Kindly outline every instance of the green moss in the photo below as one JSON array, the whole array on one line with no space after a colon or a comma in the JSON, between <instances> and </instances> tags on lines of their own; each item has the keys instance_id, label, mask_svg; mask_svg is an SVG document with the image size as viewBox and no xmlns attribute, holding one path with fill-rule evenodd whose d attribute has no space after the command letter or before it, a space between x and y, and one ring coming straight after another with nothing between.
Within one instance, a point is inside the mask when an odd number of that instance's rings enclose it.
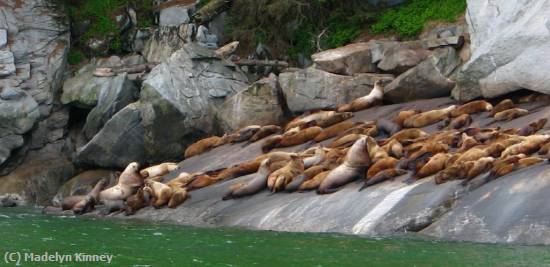
<instances>
[{"instance_id":1,"label":"green moss","mask_svg":"<svg viewBox=\"0 0 550 267\"><path fill-rule=\"evenodd\" d=\"M68 54L68 63L71 65L77 65L87 58L85 56L81 51L76 50L71 50Z\"/></svg>"},{"instance_id":2,"label":"green moss","mask_svg":"<svg viewBox=\"0 0 550 267\"><path fill-rule=\"evenodd\" d=\"M459 15L463 14L466 8L466 0L411 0L399 7L382 12L378 18L376 23L371 26L372 32L377 33L393 32L403 37L413 37L419 34L427 21L442 21L451 22L455 20Z\"/></svg>"}]
</instances>

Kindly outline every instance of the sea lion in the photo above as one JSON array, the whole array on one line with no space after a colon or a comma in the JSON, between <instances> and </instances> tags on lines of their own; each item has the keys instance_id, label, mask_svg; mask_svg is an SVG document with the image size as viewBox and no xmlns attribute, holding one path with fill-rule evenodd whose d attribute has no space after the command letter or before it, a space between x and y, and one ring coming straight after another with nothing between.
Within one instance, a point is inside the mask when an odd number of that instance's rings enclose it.
<instances>
[{"instance_id":1,"label":"sea lion","mask_svg":"<svg viewBox=\"0 0 550 267\"><path fill-rule=\"evenodd\" d=\"M368 95L355 99L351 103L340 106L338 109L339 112L355 112L367 109L380 103L383 99L384 91L381 80L377 80L374 85L373 89Z\"/></svg>"},{"instance_id":2,"label":"sea lion","mask_svg":"<svg viewBox=\"0 0 550 267\"><path fill-rule=\"evenodd\" d=\"M463 114L459 116L451 119L451 118L446 119L445 122L444 126L440 127L440 129L445 129L443 128L452 129L460 129L468 126L472 123L472 119L470 115L466 114Z\"/></svg>"},{"instance_id":3,"label":"sea lion","mask_svg":"<svg viewBox=\"0 0 550 267\"><path fill-rule=\"evenodd\" d=\"M318 189L319 185L323 182L330 172L331 171L325 171L316 175L312 178L301 183L298 189L298 191L302 192L307 191L314 190Z\"/></svg>"},{"instance_id":4,"label":"sea lion","mask_svg":"<svg viewBox=\"0 0 550 267\"><path fill-rule=\"evenodd\" d=\"M323 148L318 147L316 148L315 149L315 154L311 156L307 157L306 156L303 160L304 168L308 168L315 165L319 164L324 158L327 151L327 150Z\"/></svg>"},{"instance_id":5,"label":"sea lion","mask_svg":"<svg viewBox=\"0 0 550 267\"><path fill-rule=\"evenodd\" d=\"M401 127L403 127L404 121L413 116L421 113L422 111L418 109L410 109L412 110L408 110L400 111L393 120L395 123Z\"/></svg>"},{"instance_id":6,"label":"sea lion","mask_svg":"<svg viewBox=\"0 0 550 267\"><path fill-rule=\"evenodd\" d=\"M387 158L380 159L377 161L372 160L374 162L369 168L366 175L367 179L369 179L373 177L380 172L387 169L391 169L395 167L397 165L398 161L398 160L392 157L385 157Z\"/></svg>"},{"instance_id":7,"label":"sea lion","mask_svg":"<svg viewBox=\"0 0 550 267\"><path fill-rule=\"evenodd\" d=\"M143 185L143 179L139 173L139 164L135 162L131 162L124 170L119 177L116 185L100 192L100 199L102 202L107 201L116 201L120 200L123 201L127 198L135 193L137 189Z\"/></svg>"},{"instance_id":8,"label":"sea lion","mask_svg":"<svg viewBox=\"0 0 550 267\"><path fill-rule=\"evenodd\" d=\"M332 115L323 117L316 120L316 126L323 128L329 127L333 125L349 119L355 115L351 112L342 112L340 113L332 113Z\"/></svg>"},{"instance_id":9,"label":"sea lion","mask_svg":"<svg viewBox=\"0 0 550 267\"><path fill-rule=\"evenodd\" d=\"M468 170L466 177L466 182L470 181L471 180L481 174L485 172L490 171L492 167L495 160L495 158L491 157L484 157L474 161L467 162L473 165L472 166L467 168Z\"/></svg>"},{"instance_id":10,"label":"sea lion","mask_svg":"<svg viewBox=\"0 0 550 267\"><path fill-rule=\"evenodd\" d=\"M506 110L514 108L515 106L512 100L508 99L504 99L506 100L503 100L496 105L494 107L490 112L489 116L493 118L495 114Z\"/></svg>"},{"instance_id":11,"label":"sea lion","mask_svg":"<svg viewBox=\"0 0 550 267\"><path fill-rule=\"evenodd\" d=\"M158 208L160 208L168 203L173 193L173 192L172 188L165 184L159 182L151 181L146 181L143 191L146 192L152 196L152 200L151 202L153 207Z\"/></svg>"},{"instance_id":12,"label":"sea lion","mask_svg":"<svg viewBox=\"0 0 550 267\"><path fill-rule=\"evenodd\" d=\"M233 41L221 47L215 51L215 54L221 58L226 58L230 56L237 48L239 44L239 41Z\"/></svg>"},{"instance_id":13,"label":"sea lion","mask_svg":"<svg viewBox=\"0 0 550 267\"><path fill-rule=\"evenodd\" d=\"M229 140L229 143L238 143L243 142L248 140L261 129L261 126L257 125L251 125L243 128L237 131L235 136Z\"/></svg>"},{"instance_id":14,"label":"sea lion","mask_svg":"<svg viewBox=\"0 0 550 267\"><path fill-rule=\"evenodd\" d=\"M464 152L475 146L479 145L480 143L473 137L466 135L468 134L462 133L462 136L460 141L458 145L459 145L459 149L456 151L460 152Z\"/></svg>"},{"instance_id":15,"label":"sea lion","mask_svg":"<svg viewBox=\"0 0 550 267\"><path fill-rule=\"evenodd\" d=\"M168 208L175 208L185 202L185 201L188 197L188 192L186 188L175 187L171 187L172 191L172 194L168 202Z\"/></svg>"},{"instance_id":16,"label":"sea lion","mask_svg":"<svg viewBox=\"0 0 550 267\"><path fill-rule=\"evenodd\" d=\"M373 137L377 136L379 132L377 127L375 123L366 123L360 122L355 124L357 125L345 131L340 135L337 137L342 137L346 135L353 134L365 135Z\"/></svg>"},{"instance_id":17,"label":"sea lion","mask_svg":"<svg viewBox=\"0 0 550 267\"><path fill-rule=\"evenodd\" d=\"M124 211L126 216L129 216L134 214L139 210L149 205L150 201L150 194L147 192L143 192L143 188L139 188L135 194L127 198L125 205Z\"/></svg>"},{"instance_id":18,"label":"sea lion","mask_svg":"<svg viewBox=\"0 0 550 267\"><path fill-rule=\"evenodd\" d=\"M304 165L302 159L296 155L292 155L290 161L282 168L275 171L268 176L267 185L269 189L273 192L277 192L282 190L296 177L304 172Z\"/></svg>"},{"instance_id":19,"label":"sea lion","mask_svg":"<svg viewBox=\"0 0 550 267\"><path fill-rule=\"evenodd\" d=\"M448 153L438 153L431 157L426 164L422 166L419 170L415 171L414 177L418 179L424 178L435 174L439 172L445 168L447 160L452 156Z\"/></svg>"},{"instance_id":20,"label":"sea lion","mask_svg":"<svg viewBox=\"0 0 550 267\"><path fill-rule=\"evenodd\" d=\"M217 179L217 178L205 173L200 173L202 174L196 174L193 178L193 179L186 187L187 190L193 190L203 188L211 185L216 183L222 179Z\"/></svg>"},{"instance_id":21,"label":"sea lion","mask_svg":"<svg viewBox=\"0 0 550 267\"><path fill-rule=\"evenodd\" d=\"M185 187L193 181L196 176L185 172L182 172L175 178L167 182L166 184L171 187Z\"/></svg>"},{"instance_id":22,"label":"sea lion","mask_svg":"<svg viewBox=\"0 0 550 267\"><path fill-rule=\"evenodd\" d=\"M304 129L298 133L290 136L283 136L279 143L280 148L281 147L288 147L302 144L307 142L315 138L318 134L322 132L322 128L317 126L316 126Z\"/></svg>"},{"instance_id":23,"label":"sea lion","mask_svg":"<svg viewBox=\"0 0 550 267\"><path fill-rule=\"evenodd\" d=\"M409 159L415 159L422 155L426 153L431 153L434 155L440 153L445 153L449 152L450 148L447 144L442 143L438 142L426 142L428 143L423 143L423 145L417 150L413 152L411 151L407 151L407 155Z\"/></svg>"},{"instance_id":24,"label":"sea lion","mask_svg":"<svg viewBox=\"0 0 550 267\"><path fill-rule=\"evenodd\" d=\"M456 109L455 104L446 108L435 110L427 111L413 116L405 120L403 124L405 128L419 128L427 126L440 121L447 118L452 111Z\"/></svg>"},{"instance_id":25,"label":"sea lion","mask_svg":"<svg viewBox=\"0 0 550 267\"><path fill-rule=\"evenodd\" d=\"M515 155L501 158L495 161L494 162L493 166L491 169L490 173L490 177L491 179L495 179L505 175L514 171L516 167L518 162L522 159L526 158L526 154L519 154Z\"/></svg>"},{"instance_id":26,"label":"sea lion","mask_svg":"<svg viewBox=\"0 0 550 267\"><path fill-rule=\"evenodd\" d=\"M495 121L509 121L522 116L529 114L529 111L524 109L517 108L514 108L496 113L494 116Z\"/></svg>"},{"instance_id":27,"label":"sea lion","mask_svg":"<svg viewBox=\"0 0 550 267\"><path fill-rule=\"evenodd\" d=\"M262 143L262 148L261 146L262 152L266 153L279 146L280 143L283 138L283 136L281 135L275 135L268 138Z\"/></svg>"},{"instance_id":28,"label":"sea lion","mask_svg":"<svg viewBox=\"0 0 550 267\"><path fill-rule=\"evenodd\" d=\"M378 161L389 157L388 153L378 145L375 139L369 136L367 138L367 147L371 163L375 163Z\"/></svg>"},{"instance_id":29,"label":"sea lion","mask_svg":"<svg viewBox=\"0 0 550 267\"><path fill-rule=\"evenodd\" d=\"M542 101L546 101L550 100L550 98L548 95L544 94L541 94L536 93L525 96L523 96L518 99L518 103L529 103Z\"/></svg>"},{"instance_id":30,"label":"sea lion","mask_svg":"<svg viewBox=\"0 0 550 267\"><path fill-rule=\"evenodd\" d=\"M101 179L101 180L97 182L93 189L85 196L85 198L80 201L73 206L72 210L74 214L80 215L89 212L94 209L94 207L98 202L99 204L99 195L101 191L105 186L107 184L107 180L105 179Z\"/></svg>"},{"instance_id":31,"label":"sea lion","mask_svg":"<svg viewBox=\"0 0 550 267\"><path fill-rule=\"evenodd\" d=\"M467 177L468 171L466 164L466 162L458 162L448 167L436 174L435 179L436 184L440 184L453 180L461 180Z\"/></svg>"},{"instance_id":32,"label":"sea lion","mask_svg":"<svg viewBox=\"0 0 550 267\"><path fill-rule=\"evenodd\" d=\"M378 119L377 122L376 127L377 125L378 130L388 135L388 136L392 136L393 135L403 129L402 128L399 124L398 124L394 122L387 119Z\"/></svg>"},{"instance_id":33,"label":"sea lion","mask_svg":"<svg viewBox=\"0 0 550 267\"><path fill-rule=\"evenodd\" d=\"M428 136L428 134L420 129L413 128L411 129L404 129L398 132L392 136L387 140L388 142L391 140L395 140L401 143L403 143L404 140L408 140L415 139L423 137Z\"/></svg>"},{"instance_id":34,"label":"sea lion","mask_svg":"<svg viewBox=\"0 0 550 267\"><path fill-rule=\"evenodd\" d=\"M354 144L361 136L361 134L349 134L340 138L336 139L327 146L330 148L339 148L348 147Z\"/></svg>"},{"instance_id":35,"label":"sea lion","mask_svg":"<svg viewBox=\"0 0 550 267\"><path fill-rule=\"evenodd\" d=\"M199 140L188 147L187 148L184 153L184 156L186 159L203 153L214 148L217 143L221 140L221 137L216 136L212 136L207 138Z\"/></svg>"},{"instance_id":36,"label":"sea lion","mask_svg":"<svg viewBox=\"0 0 550 267\"><path fill-rule=\"evenodd\" d=\"M494 108L491 104L486 101L482 100L477 100L462 105L453 110L450 114L452 118L458 117L465 114L474 114L487 111L490 111Z\"/></svg>"},{"instance_id":37,"label":"sea lion","mask_svg":"<svg viewBox=\"0 0 550 267\"><path fill-rule=\"evenodd\" d=\"M403 157L404 149L401 143L398 141L394 139L390 141L382 146L382 150L383 148L388 154L388 155L399 159L399 158Z\"/></svg>"},{"instance_id":38,"label":"sea lion","mask_svg":"<svg viewBox=\"0 0 550 267\"><path fill-rule=\"evenodd\" d=\"M94 76L99 77L112 77L117 75L113 70L112 68L96 68L93 73Z\"/></svg>"},{"instance_id":39,"label":"sea lion","mask_svg":"<svg viewBox=\"0 0 550 267\"><path fill-rule=\"evenodd\" d=\"M140 175L144 178L152 177L156 177L165 175L172 171L176 170L178 167L177 163L173 163L167 162L169 163L164 163L150 167L147 168L140 171Z\"/></svg>"},{"instance_id":40,"label":"sea lion","mask_svg":"<svg viewBox=\"0 0 550 267\"><path fill-rule=\"evenodd\" d=\"M263 126L248 140L251 142L255 142L266 137L279 132L283 129L279 126L275 125L265 125L267 126Z\"/></svg>"},{"instance_id":41,"label":"sea lion","mask_svg":"<svg viewBox=\"0 0 550 267\"><path fill-rule=\"evenodd\" d=\"M338 112L332 111L318 111L304 116L298 117L289 122L285 127L285 131L286 131L293 128L299 127L304 125L315 126L317 125L317 121L324 120L335 115Z\"/></svg>"},{"instance_id":42,"label":"sea lion","mask_svg":"<svg viewBox=\"0 0 550 267\"><path fill-rule=\"evenodd\" d=\"M534 134L544 127L546 125L547 121L547 119L546 118L542 118L535 122L533 122L528 125L521 128L518 132L519 135L522 136L528 136Z\"/></svg>"},{"instance_id":43,"label":"sea lion","mask_svg":"<svg viewBox=\"0 0 550 267\"><path fill-rule=\"evenodd\" d=\"M363 177L367 168L371 165L371 160L369 154L367 142L368 136L363 136L357 140L347 152L344 163L332 170L330 172L327 176L321 183L317 191L320 194L327 194L335 192L342 186L352 181Z\"/></svg>"},{"instance_id":44,"label":"sea lion","mask_svg":"<svg viewBox=\"0 0 550 267\"><path fill-rule=\"evenodd\" d=\"M327 128L323 129L323 131L317 135L314 139L315 142L321 142L327 139L338 136L338 135L347 130L357 125L356 124L356 123L349 121L345 121L338 123L331 126Z\"/></svg>"},{"instance_id":45,"label":"sea lion","mask_svg":"<svg viewBox=\"0 0 550 267\"><path fill-rule=\"evenodd\" d=\"M263 160L257 173L255 177L247 183L242 183L238 186L234 188L230 188L230 190L224 195L222 199L226 200L248 196L255 194L266 188L267 188L267 181L268 177L271 172L269 165L271 164L270 159Z\"/></svg>"},{"instance_id":46,"label":"sea lion","mask_svg":"<svg viewBox=\"0 0 550 267\"><path fill-rule=\"evenodd\" d=\"M538 151L543 144L547 143L550 138L550 136L546 135L532 135L525 137L524 141L510 146L505 149L502 153L501 157L504 158L515 155L520 154L524 154L528 155Z\"/></svg>"},{"instance_id":47,"label":"sea lion","mask_svg":"<svg viewBox=\"0 0 550 267\"><path fill-rule=\"evenodd\" d=\"M496 143L489 145L479 145L472 148L464 152L461 156L456 159L455 164L457 163L470 161L474 161L484 157L499 157L502 151L506 149L502 144Z\"/></svg>"},{"instance_id":48,"label":"sea lion","mask_svg":"<svg viewBox=\"0 0 550 267\"><path fill-rule=\"evenodd\" d=\"M361 191L365 189L370 186L383 182L389 179L393 179L393 178L406 174L407 172L406 170L395 168L390 168L392 169L387 169L382 171L378 173L374 176L373 177L366 180L364 185L358 190Z\"/></svg>"}]
</instances>

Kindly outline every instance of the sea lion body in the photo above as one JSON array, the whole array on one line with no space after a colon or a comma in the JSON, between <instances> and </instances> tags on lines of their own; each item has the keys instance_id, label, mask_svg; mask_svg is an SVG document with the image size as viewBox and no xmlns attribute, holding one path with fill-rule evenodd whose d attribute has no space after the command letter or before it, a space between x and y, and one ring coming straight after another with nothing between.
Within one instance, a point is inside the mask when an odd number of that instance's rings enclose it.
<instances>
[{"instance_id":1,"label":"sea lion body","mask_svg":"<svg viewBox=\"0 0 550 267\"><path fill-rule=\"evenodd\" d=\"M267 126L263 126L248 140L251 142L255 142L266 137L279 132L283 129L279 126L275 125L265 125Z\"/></svg>"},{"instance_id":2,"label":"sea lion body","mask_svg":"<svg viewBox=\"0 0 550 267\"><path fill-rule=\"evenodd\" d=\"M361 191L367 188L368 187L385 181L403 175L407 173L407 171L405 170L394 168L390 168L392 169L386 169L378 173L374 176L366 180L364 185L358 190Z\"/></svg>"},{"instance_id":3,"label":"sea lion body","mask_svg":"<svg viewBox=\"0 0 550 267\"><path fill-rule=\"evenodd\" d=\"M177 169L178 167L177 163L173 163L167 162L169 163L163 163L155 166L149 167L140 171L140 175L144 178L152 177L156 177L165 175L172 171Z\"/></svg>"},{"instance_id":4,"label":"sea lion body","mask_svg":"<svg viewBox=\"0 0 550 267\"><path fill-rule=\"evenodd\" d=\"M358 98L352 101L351 103L340 106L338 109L339 112L355 112L367 109L378 104L382 101L384 93L384 88L383 90L382 84L380 80L376 81L372 90L369 94L363 97Z\"/></svg>"},{"instance_id":5,"label":"sea lion body","mask_svg":"<svg viewBox=\"0 0 550 267\"><path fill-rule=\"evenodd\" d=\"M86 197L77 203L76 203L72 209L73 213L79 215L89 212L94 209L95 205L100 202L99 201L99 195L101 191L105 186L107 184L107 180L105 179L101 179L101 180L97 182L93 189L86 196Z\"/></svg>"},{"instance_id":6,"label":"sea lion body","mask_svg":"<svg viewBox=\"0 0 550 267\"><path fill-rule=\"evenodd\" d=\"M451 119L447 119L449 120L447 126L446 124L446 128L451 129L460 129L468 126L472 123L472 119L470 115L466 114L463 114L461 115Z\"/></svg>"},{"instance_id":7,"label":"sea lion body","mask_svg":"<svg viewBox=\"0 0 550 267\"><path fill-rule=\"evenodd\" d=\"M283 138L283 136L281 135L274 135L274 136L267 138L262 144L262 150L265 154L266 153L279 146L280 143Z\"/></svg>"},{"instance_id":8,"label":"sea lion body","mask_svg":"<svg viewBox=\"0 0 550 267\"><path fill-rule=\"evenodd\" d=\"M547 120L546 118L542 118L535 122L533 122L526 126L521 128L518 133L521 136L527 136L535 134L537 132L545 126L547 122Z\"/></svg>"},{"instance_id":9,"label":"sea lion body","mask_svg":"<svg viewBox=\"0 0 550 267\"><path fill-rule=\"evenodd\" d=\"M139 210L143 208L148 206L150 201L150 194L147 192L143 192L143 188L139 188L135 194L127 198L125 205L124 211L126 216L129 216L134 214Z\"/></svg>"},{"instance_id":10,"label":"sea lion body","mask_svg":"<svg viewBox=\"0 0 550 267\"><path fill-rule=\"evenodd\" d=\"M188 197L188 192L186 188L176 188L172 187L172 194L168 202L168 208L172 209L177 207L183 203L185 202L185 201Z\"/></svg>"},{"instance_id":11,"label":"sea lion body","mask_svg":"<svg viewBox=\"0 0 550 267\"><path fill-rule=\"evenodd\" d=\"M395 123L401 127L403 127L404 123L404 121L415 115L419 114L423 111L416 109L411 109L413 110L408 110L400 111L393 120Z\"/></svg>"},{"instance_id":12,"label":"sea lion body","mask_svg":"<svg viewBox=\"0 0 550 267\"><path fill-rule=\"evenodd\" d=\"M503 100L496 105L494 107L491 111L490 113L490 117L494 117L495 114L506 110L514 108L515 106L512 100L508 99L504 99L506 100Z\"/></svg>"},{"instance_id":13,"label":"sea lion body","mask_svg":"<svg viewBox=\"0 0 550 267\"><path fill-rule=\"evenodd\" d=\"M304 129L298 133L290 136L283 136L279 143L279 146L284 147L288 147L302 144L314 139L318 134L322 132L322 128L318 127L318 126L308 128Z\"/></svg>"},{"instance_id":14,"label":"sea lion body","mask_svg":"<svg viewBox=\"0 0 550 267\"><path fill-rule=\"evenodd\" d=\"M439 172L445 168L447 160L450 158L450 154L446 153L439 153L431 157L428 162L424 165L423 165L421 169L416 172L415 177L419 179L427 177L435 174Z\"/></svg>"},{"instance_id":15,"label":"sea lion body","mask_svg":"<svg viewBox=\"0 0 550 267\"><path fill-rule=\"evenodd\" d=\"M110 188L104 190L100 192L99 197L102 202L107 201L123 201L130 196L135 193L137 189L143 185L143 179L138 172L139 168L139 164L135 162L129 164L119 177L116 185Z\"/></svg>"},{"instance_id":16,"label":"sea lion body","mask_svg":"<svg viewBox=\"0 0 550 267\"><path fill-rule=\"evenodd\" d=\"M437 110L427 111L413 116L409 118L404 121L404 128L420 128L436 123L449 117L449 114L457 107L453 105L446 108Z\"/></svg>"},{"instance_id":17,"label":"sea lion body","mask_svg":"<svg viewBox=\"0 0 550 267\"><path fill-rule=\"evenodd\" d=\"M398 141L394 139L393 139L386 144L381 147L391 156L399 159L399 158L403 157L404 151L403 145Z\"/></svg>"},{"instance_id":18,"label":"sea lion body","mask_svg":"<svg viewBox=\"0 0 550 267\"><path fill-rule=\"evenodd\" d=\"M490 111L494 108L491 104L486 101L482 100L476 100L478 101L473 101L462 105L453 110L450 115L454 118L459 116L464 115L474 114L487 111Z\"/></svg>"},{"instance_id":19,"label":"sea lion body","mask_svg":"<svg viewBox=\"0 0 550 267\"><path fill-rule=\"evenodd\" d=\"M257 193L266 188L267 188L267 181L268 177L271 172L269 165L271 163L269 159L265 159L261 164L257 174L254 178L247 183L237 187L231 189L224 195L223 200L226 200L234 198L238 198L252 195Z\"/></svg>"},{"instance_id":20,"label":"sea lion body","mask_svg":"<svg viewBox=\"0 0 550 267\"><path fill-rule=\"evenodd\" d=\"M329 148L339 148L348 147L352 145L362 136L359 134L349 134L347 135L342 137L335 140L328 145Z\"/></svg>"},{"instance_id":21,"label":"sea lion body","mask_svg":"<svg viewBox=\"0 0 550 267\"><path fill-rule=\"evenodd\" d=\"M501 157L504 158L515 155L520 154L524 154L528 155L538 151L543 144L547 143L550 138L550 136L544 135L532 135L527 137L524 141L510 146L505 149L502 153Z\"/></svg>"},{"instance_id":22,"label":"sea lion body","mask_svg":"<svg viewBox=\"0 0 550 267\"><path fill-rule=\"evenodd\" d=\"M335 115L338 112L332 111L319 111L314 113L296 118L289 122L285 127L285 132L289 130L290 129L298 127L302 127L305 125L312 126L316 126L318 121L324 120Z\"/></svg>"},{"instance_id":23,"label":"sea lion body","mask_svg":"<svg viewBox=\"0 0 550 267\"><path fill-rule=\"evenodd\" d=\"M232 143L238 143L242 142L247 141L261 129L261 126L255 125L250 125L239 130L236 134L229 142Z\"/></svg>"},{"instance_id":24,"label":"sea lion body","mask_svg":"<svg viewBox=\"0 0 550 267\"><path fill-rule=\"evenodd\" d=\"M339 123L338 123L326 128L314 138L315 142L320 142L337 136L343 132L357 125L353 122L349 121L344 121Z\"/></svg>"},{"instance_id":25,"label":"sea lion body","mask_svg":"<svg viewBox=\"0 0 550 267\"><path fill-rule=\"evenodd\" d=\"M392 121L385 119L378 119L376 124L379 131L383 132L389 136L391 136L403 129L402 128L400 125Z\"/></svg>"},{"instance_id":26,"label":"sea lion body","mask_svg":"<svg viewBox=\"0 0 550 267\"><path fill-rule=\"evenodd\" d=\"M267 183L268 188L273 192L277 192L282 190L296 177L304 172L304 165L302 160L297 156L293 155L288 163L282 168L275 171L268 176Z\"/></svg>"},{"instance_id":27,"label":"sea lion body","mask_svg":"<svg viewBox=\"0 0 550 267\"><path fill-rule=\"evenodd\" d=\"M385 159L389 157L388 153L382 148L378 145L375 139L369 136L367 138L367 147L371 163L375 163L380 160Z\"/></svg>"},{"instance_id":28,"label":"sea lion body","mask_svg":"<svg viewBox=\"0 0 550 267\"><path fill-rule=\"evenodd\" d=\"M323 181L328 175L331 171L325 171L316 175L312 178L301 183L298 189L298 191L303 191L316 190Z\"/></svg>"},{"instance_id":29,"label":"sea lion body","mask_svg":"<svg viewBox=\"0 0 550 267\"><path fill-rule=\"evenodd\" d=\"M152 206L156 208L160 208L165 205L168 204L169 201L172 196L173 192L172 188L165 184L159 182L151 181L147 181L143 189L143 191L149 193L152 197Z\"/></svg>"},{"instance_id":30,"label":"sea lion body","mask_svg":"<svg viewBox=\"0 0 550 267\"><path fill-rule=\"evenodd\" d=\"M321 118L316 121L317 125L318 126L322 128L326 128L338 123L345 121L354 116L355 115L351 112L342 112L338 113L332 113L332 115Z\"/></svg>"},{"instance_id":31,"label":"sea lion body","mask_svg":"<svg viewBox=\"0 0 550 267\"><path fill-rule=\"evenodd\" d=\"M373 163L369 168L366 175L367 179L369 179L373 177L380 172L387 169L391 169L395 167L397 165L398 161L398 160L392 157L388 157L381 159Z\"/></svg>"},{"instance_id":32,"label":"sea lion body","mask_svg":"<svg viewBox=\"0 0 550 267\"><path fill-rule=\"evenodd\" d=\"M514 108L506 110L496 113L493 118L497 121L509 121L522 116L529 114L529 111L524 109L517 108Z\"/></svg>"},{"instance_id":33,"label":"sea lion body","mask_svg":"<svg viewBox=\"0 0 550 267\"><path fill-rule=\"evenodd\" d=\"M216 136L212 136L198 141L194 143L187 148L184 153L184 156L186 159L203 153L215 147L217 143L221 140L221 137Z\"/></svg>"}]
</instances>

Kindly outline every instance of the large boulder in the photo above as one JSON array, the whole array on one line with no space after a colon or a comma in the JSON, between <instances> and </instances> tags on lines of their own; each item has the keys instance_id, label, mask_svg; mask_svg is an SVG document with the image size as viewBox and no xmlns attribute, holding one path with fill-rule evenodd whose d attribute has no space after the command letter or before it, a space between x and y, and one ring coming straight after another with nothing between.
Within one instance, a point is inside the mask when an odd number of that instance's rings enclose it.
<instances>
[{"instance_id":1,"label":"large boulder","mask_svg":"<svg viewBox=\"0 0 550 267\"><path fill-rule=\"evenodd\" d=\"M174 52L183 47L185 43L189 41L193 31L193 26L190 24L183 24L179 26L167 26L159 27L152 32L145 43L143 49L142 54L145 58L147 62L162 62L168 59Z\"/></svg>"},{"instance_id":2,"label":"large boulder","mask_svg":"<svg viewBox=\"0 0 550 267\"><path fill-rule=\"evenodd\" d=\"M108 184L113 184L117 182L117 172L108 170L100 170L91 170L83 172L72 178L66 182L61 186L52 200L53 204L60 204L63 199L68 196L79 195L85 195L92 190L96 183L102 179L106 179Z\"/></svg>"},{"instance_id":3,"label":"large boulder","mask_svg":"<svg viewBox=\"0 0 550 267\"><path fill-rule=\"evenodd\" d=\"M360 74L353 76L347 76L339 75L312 68L305 69L292 72L287 72L279 74L279 82L283 92L289 110L293 113L298 113L315 110L324 109L334 109L340 105L351 101L356 98L366 95L372 90L375 81L379 79L385 79L389 80L393 79L393 75L375 74Z\"/></svg>"},{"instance_id":4,"label":"large boulder","mask_svg":"<svg viewBox=\"0 0 550 267\"><path fill-rule=\"evenodd\" d=\"M244 89L248 86L245 75L234 65L217 57L213 51L194 44L186 44L183 49L177 51L165 62L160 64L153 69L143 84L138 102L129 105L114 115L96 135L83 147L78 150L77 159L80 163L104 167L115 167L122 168L132 161L145 162L149 163L175 159L181 157L186 146L201 136L214 133L219 127L215 122L216 111L225 99Z\"/></svg>"},{"instance_id":5,"label":"large boulder","mask_svg":"<svg viewBox=\"0 0 550 267\"><path fill-rule=\"evenodd\" d=\"M178 26L182 24L190 22L190 15L194 10L195 6L194 4L188 5L190 4L182 4L181 1L174 0L172 1L168 1L159 5L160 12L159 13L159 26Z\"/></svg>"},{"instance_id":6,"label":"large boulder","mask_svg":"<svg viewBox=\"0 0 550 267\"><path fill-rule=\"evenodd\" d=\"M397 75L402 73L414 67L424 60L431 53L418 45L412 45L416 42L401 43L397 42L388 42L384 48L382 53L382 57L380 61L377 65L378 68L385 72L392 73Z\"/></svg>"},{"instance_id":7,"label":"large boulder","mask_svg":"<svg viewBox=\"0 0 550 267\"><path fill-rule=\"evenodd\" d=\"M451 47L437 49L425 60L413 68L402 74L385 87L385 91L384 98L394 103L403 102L419 99L425 99L448 96L455 85L454 81L450 78L461 62L460 58L455 50Z\"/></svg>"},{"instance_id":8,"label":"large boulder","mask_svg":"<svg viewBox=\"0 0 550 267\"><path fill-rule=\"evenodd\" d=\"M312 55L311 57L317 69L337 74L348 75L352 75L358 73L363 73L376 72L377 70L376 66L372 61L372 57L371 53L372 45L371 43L354 43L341 47L320 52Z\"/></svg>"},{"instance_id":9,"label":"large boulder","mask_svg":"<svg viewBox=\"0 0 550 267\"><path fill-rule=\"evenodd\" d=\"M489 0L468 0L468 10L466 17L470 29L472 54L470 60L466 62L457 76L457 84L452 96L461 100L468 100L478 97L494 97L524 88L546 94L550 93L550 80L546 71L550 65L547 61L541 59L547 57L550 53L550 37L549 33L550 25L548 18L550 14L550 0L503 1L496 3Z\"/></svg>"},{"instance_id":10,"label":"large boulder","mask_svg":"<svg viewBox=\"0 0 550 267\"><path fill-rule=\"evenodd\" d=\"M279 85L277 76L271 74L270 76L256 82L244 90L236 94L224 102L218 111L217 116L220 121L221 126L224 132L230 132L249 125L268 125L273 124L278 125L284 122L285 116L283 106L285 105Z\"/></svg>"}]
</instances>

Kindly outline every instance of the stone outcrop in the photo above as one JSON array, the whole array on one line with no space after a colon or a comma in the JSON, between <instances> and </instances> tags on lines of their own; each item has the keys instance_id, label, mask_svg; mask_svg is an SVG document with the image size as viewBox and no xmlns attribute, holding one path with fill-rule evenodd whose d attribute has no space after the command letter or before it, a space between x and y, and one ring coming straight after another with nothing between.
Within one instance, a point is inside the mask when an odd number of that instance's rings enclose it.
<instances>
[{"instance_id":1,"label":"stone outcrop","mask_svg":"<svg viewBox=\"0 0 550 267\"><path fill-rule=\"evenodd\" d=\"M356 98L366 95L372 90L374 83L378 79L385 79L389 80L393 79L393 75L383 74L361 74L354 76L347 76L339 75L312 68L307 69L282 73L279 76L279 81L289 110L294 113L299 113L307 111L323 109L335 109L340 105L351 101Z\"/></svg>"},{"instance_id":2,"label":"stone outcrop","mask_svg":"<svg viewBox=\"0 0 550 267\"><path fill-rule=\"evenodd\" d=\"M311 56L316 68L322 70L336 74L347 75L352 75L358 73L363 73L376 72L377 70L376 66L372 61L371 49L373 47L371 43L354 43L346 46L328 50L314 54Z\"/></svg>"},{"instance_id":3,"label":"stone outcrop","mask_svg":"<svg viewBox=\"0 0 550 267\"><path fill-rule=\"evenodd\" d=\"M72 178L63 184L59 189L51 202L55 205L60 205L63 199L68 196L77 195L85 195L90 192L97 182L102 179L106 179L108 184L116 184L117 180L117 172L107 170L98 170L91 170L83 172Z\"/></svg>"},{"instance_id":4,"label":"stone outcrop","mask_svg":"<svg viewBox=\"0 0 550 267\"><path fill-rule=\"evenodd\" d=\"M541 59L550 53L550 45L549 24L547 19L550 14L550 1L542 0L512 1L495 3L489 0L469 0L466 16L471 36L471 48L472 54L470 60L466 62L457 76L457 84L452 96L463 101L479 97L495 97L523 88L548 94L550 86L550 80L547 76L548 63Z\"/></svg>"},{"instance_id":5,"label":"stone outcrop","mask_svg":"<svg viewBox=\"0 0 550 267\"><path fill-rule=\"evenodd\" d=\"M244 90L227 99L217 112L217 116L224 132L231 132L249 125L268 125L272 124L279 125L283 123L285 119L285 114L284 109L285 103L278 82L278 77L272 74L270 76L256 82Z\"/></svg>"},{"instance_id":6,"label":"stone outcrop","mask_svg":"<svg viewBox=\"0 0 550 267\"><path fill-rule=\"evenodd\" d=\"M142 54L145 58L147 62L161 62L167 60L174 52L183 47L186 42L188 42L193 34L194 30L194 26L191 24L183 24L175 27L170 26L160 27L147 34L146 40L142 49ZM134 43L135 47L140 45L139 39ZM145 32L141 33L145 35Z\"/></svg>"}]
</instances>

